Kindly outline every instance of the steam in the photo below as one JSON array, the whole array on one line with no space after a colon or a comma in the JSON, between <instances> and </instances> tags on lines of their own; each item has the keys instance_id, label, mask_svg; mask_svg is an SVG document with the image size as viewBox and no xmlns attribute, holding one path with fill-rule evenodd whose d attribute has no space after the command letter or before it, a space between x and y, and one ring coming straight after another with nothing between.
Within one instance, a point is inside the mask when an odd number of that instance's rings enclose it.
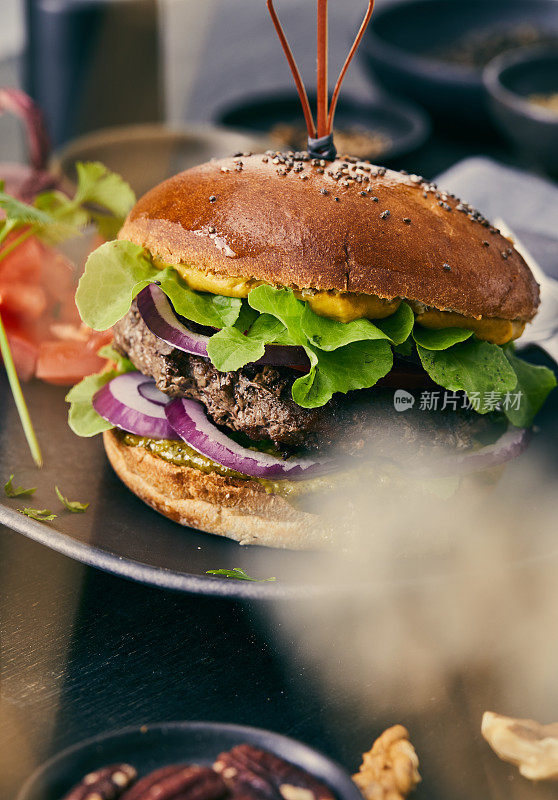
<instances>
[{"instance_id":1,"label":"steam","mask_svg":"<svg viewBox=\"0 0 558 800\"><path fill-rule=\"evenodd\" d=\"M282 637L284 658L294 669L315 673L330 721L342 748L351 731L339 726L339 716L354 723L354 731L369 731L363 742L361 732L353 744L356 770L359 750L371 747L373 739L391 724L402 723L409 728L430 781L444 798L506 797L505 768L485 748L480 737L481 714L488 709L549 722L558 720L558 599L557 584L558 546L555 485L546 464L532 450L504 469L503 474L485 473L480 479L470 480L454 496L440 497L441 486L405 486L395 480L372 481L329 502L327 514L344 527L343 547L315 561L326 590L315 598L293 603L277 603L272 610L272 624ZM305 573L296 577L303 584L316 579L305 564Z\"/></svg>"}]
</instances>

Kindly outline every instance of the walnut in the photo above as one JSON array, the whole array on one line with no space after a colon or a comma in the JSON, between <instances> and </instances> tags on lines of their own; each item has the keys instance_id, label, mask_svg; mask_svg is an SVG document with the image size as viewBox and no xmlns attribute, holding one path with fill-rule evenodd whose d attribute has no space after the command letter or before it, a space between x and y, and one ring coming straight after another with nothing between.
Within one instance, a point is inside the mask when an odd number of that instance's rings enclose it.
<instances>
[{"instance_id":1,"label":"walnut","mask_svg":"<svg viewBox=\"0 0 558 800\"><path fill-rule=\"evenodd\" d=\"M421 779L418 771L419 761L414 748L409 739L408 731L401 725L396 725L386 730L374 743L372 749L363 755L363 762L358 773L352 778L367 800L403 800L417 785Z\"/></svg>"},{"instance_id":2,"label":"walnut","mask_svg":"<svg viewBox=\"0 0 558 800\"><path fill-rule=\"evenodd\" d=\"M533 720L509 718L492 712L484 712L481 729L482 735L497 755L503 760L516 765L523 776L531 780L558 780L558 723L543 725Z\"/></svg>"}]
</instances>

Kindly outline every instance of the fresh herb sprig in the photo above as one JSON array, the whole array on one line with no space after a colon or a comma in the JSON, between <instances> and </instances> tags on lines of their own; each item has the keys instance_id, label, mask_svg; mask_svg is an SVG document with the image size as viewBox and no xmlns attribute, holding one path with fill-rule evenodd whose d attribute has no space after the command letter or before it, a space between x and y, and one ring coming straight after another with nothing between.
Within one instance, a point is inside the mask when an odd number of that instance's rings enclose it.
<instances>
[{"instance_id":1,"label":"fresh herb sprig","mask_svg":"<svg viewBox=\"0 0 558 800\"><path fill-rule=\"evenodd\" d=\"M135 201L133 190L123 179L98 162L76 163L77 178L77 189L72 199L60 191L48 191L38 194L33 204L26 204L0 189L0 206L6 215L0 223L0 262L29 237L36 236L47 243L54 244L79 235L87 225L94 223L105 238L114 238ZM5 241L11 236L10 242Z\"/></svg>"},{"instance_id":2,"label":"fresh herb sprig","mask_svg":"<svg viewBox=\"0 0 558 800\"><path fill-rule=\"evenodd\" d=\"M19 486L14 486L13 484L14 476L13 472L4 486L5 493L7 497L12 498L20 497L25 496L30 496L34 494L36 490L36 487L30 488L26 488Z\"/></svg>"},{"instance_id":3,"label":"fresh herb sprig","mask_svg":"<svg viewBox=\"0 0 558 800\"><path fill-rule=\"evenodd\" d=\"M48 522L52 521L57 518L57 515L53 513L48 509L39 509L26 507L22 509L18 509L19 513L40 522Z\"/></svg>"},{"instance_id":4,"label":"fresh herb sprig","mask_svg":"<svg viewBox=\"0 0 558 800\"><path fill-rule=\"evenodd\" d=\"M0 350L3 360L11 390L21 423L33 460L37 467L42 467L43 461L42 453L40 447L25 400L19 380L1 315L0 316Z\"/></svg>"},{"instance_id":5,"label":"fresh herb sprig","mask_svg":"<svg viewBox=\"0 0 558 800\"><path fill-rule=\"evenodd\" d=\"M273 582L277 580L275 577L264 578L262 579L251 577L241 568L234 568L232 569L224 569L208 570L206 574L214 576L219 576L234 579L253 582Z\"/></svg>"},{"instance_id":6,"label":"fresh herb sprig","mask_svg":"<svg viewBox=\"0 0 558 800\"><path fill-rule=\"evenodd\" d=\"M62 494L58 486L55 486L55 491L58 498L67 510L73 513L83 513L86 511L90 504L89 502L84 503L77 501L71 501Z\"/></svg>"}]
</instances>

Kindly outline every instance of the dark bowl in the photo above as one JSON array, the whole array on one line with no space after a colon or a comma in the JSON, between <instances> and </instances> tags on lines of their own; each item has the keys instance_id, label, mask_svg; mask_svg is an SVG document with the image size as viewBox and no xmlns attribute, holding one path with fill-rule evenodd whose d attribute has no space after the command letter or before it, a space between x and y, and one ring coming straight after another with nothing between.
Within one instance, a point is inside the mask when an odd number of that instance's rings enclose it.
<instances>
[{"instance_id":1,"label":"dark bowl","mask_svg":"<svg viewBox=\"0 0 558 800\"><path fill-rule=\"evenodd\" d=\"M362 796L346 771L334 761L298 741L263 729L213 722L174 722L127 728L88 739L63 751L35 771L18 794L17 800L59 800L88 773L108 764L129 763L136 767L140 777L158 768L175 763L191 763L210 766L219 754L241 743L248 743L267 750L306 770L329 786L339 800L362 800Z\"/></svg>"},{"instance_id":2,"label":"dark bowl","mask_svg":"<svg viewBox=\"0 0 558 800\"><path fill-rule=\"evenodd\" d=\"M558 46L551 48L523 49L497 57L486 67L484 74L484 82L489 95L489 104L495 120L500 129L530 162L554 174L558 174L558 113L532 102L528 98L535 94L558 94Z\"/></svg>"},{"instance_id":3,"label":"dark bowl","mask_svg":"<svg viewBox=\"0 0 558 800\"><path fill-rule=\"evenodd\" d=\"M370 152L362 156L373 161L385 163L415 150L426 141L430 133L430 122L424 111L407 102L385 98L367 102L345 95L339 101L336 113L334 127L338 129L351 128L371 132L378 132L389 139L389 144L379 153ZM229 105L218 111L216 120L219 124L256 133L269 133L276 124L304 125L300 103L296 92L268 96L258 96ZM315 109L315 96L309 95L310 103ZM271 146L277 143L270 141Z\"/></svg>"},{"instance_id":4,"label":"dark bowl","mask_svg":"<svg viewBox=\"0 0 558 800\"><path fill-rule=\"evenodd\" d=\"M411 98L425 107L444 125L464 133L491 134L492 123L482 78L482 68L452 62L437 54L442 49L448 51L470 36L482 35L484 30L500 35L520 28L525 33L527 26L547 37L558 37L558 2L554 0L468 0L462 3L455 0L397 0L375 11L368 33L363 40L361 59L370 72L386 87L392 91Z\"/></svg>"},{"instance_id":5,"label":"dark bowl","mask_svg":"<svg viewBox=\"0 0 558 800\"><path fill-rule=\"evenodd\" d=\"M229 156L239 151L260 151L263 145L259 137L210 125L199 125L189 124L173 127L157 123L149 123L115 127L89 133L70 141L54 154L51 166L54 172L62 177L71 187L75 184L76 174L75 161L100 161L112 170L122 175L131 185L138 197L163 180L179 172L214 158Z\"/></svg>"}]
</instances>

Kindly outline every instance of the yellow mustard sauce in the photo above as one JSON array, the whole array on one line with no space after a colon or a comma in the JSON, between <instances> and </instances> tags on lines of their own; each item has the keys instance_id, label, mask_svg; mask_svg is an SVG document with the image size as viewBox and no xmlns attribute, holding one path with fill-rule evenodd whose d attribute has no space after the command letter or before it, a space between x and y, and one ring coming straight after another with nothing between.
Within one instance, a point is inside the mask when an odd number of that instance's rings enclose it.
<instances>
[{"instance_id":1,"label":"yellow mustard sauce","mask_svg":"<svg viewBox=\"0 0 558 800\"><path fill-rule=\"evenodd\" d=\"M416 316L416 321L424 327L432 329L441 329L451 327L459 327L474 331L478 338L498 345L502 345L521 336L525 327L524 322L493 318L482 318L478 319L468 318L455 312L428 310Z\"/></svg>"},{"instance_id":2,"label":"yellow mustard sauce","mask_svg":"<svg viewBox=\"0 0 558 800\"><path fill-rule=\"evenodd\" d=\"M362 318L373 319L382 319L396 312L403 298L387 300L374 295L333 290L294 289L296 296L308 303L316 314L345 323ZM474 331L478 338L496 344L501 345L519 337L524 329L525 323L515 320L508 320L496 318L477 318L468 317L452 311L440 311L428 308L417 315L417 321L425 327L440 329L448 327L460 327ZM254 279L221 276L203 271L184 264L172 265L187 285L193 290L237 298L246 298L251 289L265 282ZM167 264L157 263L158 267L163 268Z\"/></svg>"}]
</instances>

